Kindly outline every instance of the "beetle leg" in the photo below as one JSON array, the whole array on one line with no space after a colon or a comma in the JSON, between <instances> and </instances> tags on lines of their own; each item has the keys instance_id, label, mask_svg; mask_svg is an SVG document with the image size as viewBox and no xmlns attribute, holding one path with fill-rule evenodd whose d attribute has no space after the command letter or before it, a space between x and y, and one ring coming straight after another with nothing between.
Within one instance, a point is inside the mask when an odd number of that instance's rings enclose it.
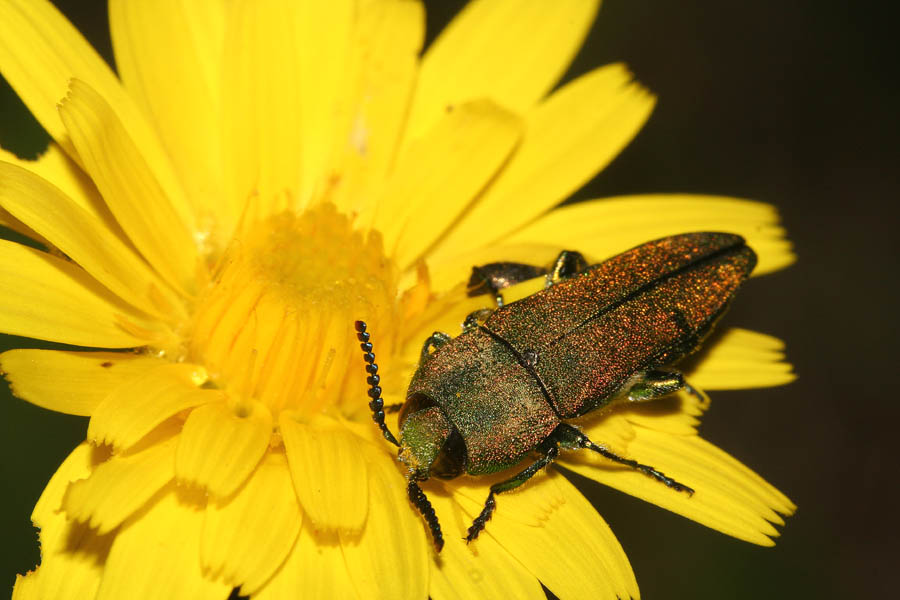
<instances>
[{"instance_id":1,"label":"beetle leg","mask_svg":"<svg viewBox=\"0 0 900 600\"><path fill-rule=\"evenodd\" d=\"M626 397L629 402L642 402L655 399L678 391L686 386L682 374L678 371L670 370L651 369L640 373L633 377Z\"/></svg>"},{"instance_id":2,"label":"beetle leg","mask_svg":"<svg viewBox=\"0 0 900 600\"><path fill-rule=\"evenodd\" d=\"M552 264L547 275L547 287L573 276L583 271L588 267L588 263L580 252L567 250L563 250L558 256Z\"/></svg>"},{"instance_id":3,"label":"beetle leg","mask_svg":"<svg viewBox=\"0 0 900 600\"><path fill-rule=\"evenodd\" d=\"M655 399L682 390L693 396L699 401L701 408L707 408L710 403L709 397L703 392L692 386L684 380L683 374L676 370L652 369L637 374L631 381L631 385L627 390L626 398L630 402L642 402Z\"/></svg>"},{"instance_id":4,"label":"beetle leg","mask_svg":"<svg viewBox=\"0 0 900 600\"><path fill-rule=\"evenodd\" d=\"M536 448L543 456L510 479L492 485L483 509L468 530L466 539L467 543L477 538L480 533L485 527L486 523L491 517L496 505L494 495L511 490L523 484L537 473L556 459L559 453L559 446L552 434Z\"/></svg>"},{"instance_id":5,"label":"beetle leg","mask_svg":"<svg viewBox=\"0 0 900 600\"><path fill-rule=\"evenodd\" d=\"M705 409L708 408L711 402L710 399L706 393L692 386L688 382L684 381L684 390L697 399L700 403L701 408Z\"/></svg>"},{"instance_id":6,"label":"beetle leg","mask_svg":"<svg viewBox=\"0 0 900 600\"><path fill-rule=\"evenodd\" d=\"M440 552L443 546L444 542L438 519L430 502L427 498L424 492L417 483L416 479L412 478L408 479L407 493L410 500L423 517L428 525L431 533L436 552Z\"/></svg>"},{"instance_id":7,"label":"beetle leg","mask_svg":"<svg viewBox=\"0 0 900 600\"><path fill-rule=\"evenodd\" d=\"M619 456L604 446L596 444L589 439L586 435L571 425L559 424L550 437L555 438L564 448L573 449L589 449L612 461L629 467L653 478L676 491L683 491L691 495L695 494L693 489L667 476L660 471L648 465L642 464L636 461Z\"/></svg>"},{"instance_id":8,"label":"beetle leg","mask_svg":"<svg viewBox=\"0 0 900 600\"><path fill-rule=\"evenodd\" d=\"M383 410L388 414L398 412L402 409L404 403L397 403L383 406Z\"/></svg>"},{"instance_id":9,"label":"beetle leg","mask_svg":"<svg viewBox=\"0 0 900 600\"><path fill-rule=\"evenodd\" d=\"M547 269L522 263L506 262L499 262L473 267L467 287L467 296L473 297L489 293L495 300L498 307L503 306L503 299L500 290L547 273Z\"/></svg>"},{"instance_id":10,"label":"beetle leg","mask_svg":"<svg viewBox=\"0 0 900 600\"><path fill-rule=\"evenodd\" d=\"M484 308L471 312L465 319L462 326L464 333L483 324L486 320L494 311L494 309Z\"/></svg>"},{"instance_id":11,"label":"beetle leg","mask_svg":"<svg viewBox=\"0 0 900 600\"><path fill-rule=\"evenodd\" d=\"M437 349L453 340L448 334L441 332L435 332L425 340L421 354L420 361L424 361L430 354L431 348Z\"/></svg>"}]
</instances>

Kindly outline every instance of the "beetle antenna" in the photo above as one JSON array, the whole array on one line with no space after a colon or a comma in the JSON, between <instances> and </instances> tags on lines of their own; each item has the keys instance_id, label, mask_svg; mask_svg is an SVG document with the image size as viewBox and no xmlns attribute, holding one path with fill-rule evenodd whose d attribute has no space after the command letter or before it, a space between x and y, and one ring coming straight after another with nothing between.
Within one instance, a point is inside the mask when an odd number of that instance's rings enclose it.
<instances>
[{"instance_id":1,"label":"beetle antenna","mask_svg":"<svg viewBox=\"0 0 900 600\"><path fill-rule=\"evenodd\" d=\"M401 445L390 431L384 421L385 416L384 403L381 397L380 377L378 373L378 366L375 362L375 355L372 351L374 347L370 341L370 334L366 331L367 327L365 322L359 320L354 322L357 335L366 365L365 369L368 374L366 381L369 385L368 395L371 399L369 406L373 414L373 420L380 428L386 440L397 446Z\"/></svg>"},{"instance_id":2,"label":"beetle antenna","mask_svg":"<svg viewBox=\"0 0 900 600\"><path fill-rule=\"evenodd\" d=\"M444 544L442 532L437 517L433 508L423 491L417 483L415 479L411 478L408 481L407 493L410 500L417 509L422 515L431 531L432 537L436 552L440 552Z\"/></svg>"}]
</instances>

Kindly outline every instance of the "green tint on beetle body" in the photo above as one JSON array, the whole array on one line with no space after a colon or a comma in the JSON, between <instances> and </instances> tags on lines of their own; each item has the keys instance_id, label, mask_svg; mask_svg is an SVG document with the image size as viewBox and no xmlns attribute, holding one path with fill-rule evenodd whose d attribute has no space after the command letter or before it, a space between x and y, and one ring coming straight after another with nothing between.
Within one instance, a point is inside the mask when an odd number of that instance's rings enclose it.
<instances>
[{"instance_id":1,"label":"green tint on beetle body","mask_svg":"<svg viewBox=\"0 0 900 600\"><path fill-rule=\"evenodd\" d=\"M374 417L388 440L400 446L399 458L408 467L408 496L429 523L438 551L442 544L440 527L428 500L415 482L433 477L451 478L464 474L478 476L513 467L535 452L539 457L508 479L492 486L485 506L469 530L467 541L477 538L495 508L494 495L519 486L556 458L560 449L588 449L651 476L676 491L694 492L650 466L616 455L565 422L616 402L648 401L684 389L699 396L670 366L699 347L756 264L756 256L740 236L723 233L691 233L672 236L641 245L589 268L578 252L563 252L551 268L530 267L516 263L496 263L474 268L469 290L495 294L499 309L478 311L467 317L462 334L455 338L437 332L426 340L419 366L412 378L400 416L399 444L385 425L374 357L364 323L356 323L366 357ZM537 273L547 275L547 289L504 306L499 291Z\"/></svg>"}]
</instances>

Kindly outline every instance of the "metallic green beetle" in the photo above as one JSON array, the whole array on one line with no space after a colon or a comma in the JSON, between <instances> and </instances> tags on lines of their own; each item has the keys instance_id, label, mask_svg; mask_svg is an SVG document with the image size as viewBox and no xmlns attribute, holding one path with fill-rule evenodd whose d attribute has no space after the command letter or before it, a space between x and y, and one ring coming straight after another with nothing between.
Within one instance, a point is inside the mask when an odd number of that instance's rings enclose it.
<instances>
[{"instance_id":1,"label":"metallic green beetle","mask_svg":"<svg viewBox=\"0 0 900 600\"><path fill-rule=\"evenodd\" d=\"M495 508L495 495L516 488L558 457L559 449L589 449L609 459L642 472L677 491L693 494L693 490L649 466L616 454L565 422L614 403L649 401L682 389L699 396L670 365L697 349L756 265L756 256L739 235L705 232L676 235L641 245L591 267L577 252L564 251L548 270L514 263L496 263L473 269L471 293L493 292L499 307L469 314L458 337L436 332L425 341L419 366L411 381L400 414L400 442L386 427L378 371L365 323L355 322L365 359L373 417L387 439L399 447L399 459L406 465L408 497L426 520L438 552L444 544L439 522L418 482L433 477L449 479L463 474L484 475L513 467L531 453L538 457L513 476L492 486L483 509L468 531L467 542L478 537ZM547 278L547 289L504 306L498 290L543 272Z\"/></svg>"}]
</instances>

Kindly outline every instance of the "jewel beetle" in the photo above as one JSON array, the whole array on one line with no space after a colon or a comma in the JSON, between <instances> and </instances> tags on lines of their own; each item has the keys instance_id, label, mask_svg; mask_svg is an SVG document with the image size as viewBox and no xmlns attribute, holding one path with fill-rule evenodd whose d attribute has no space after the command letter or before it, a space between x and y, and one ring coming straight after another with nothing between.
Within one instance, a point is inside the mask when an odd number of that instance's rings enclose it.
<instances>
[{"instance_id":1,"label":"jewel beetle","mask_svg":"<svg viewBox=\"0 0 900 600\"><path fill-rule=\"evenodd\" d=\"M384 424L385 412L398 407L384 407L372 343L364 321L354 324L364 353L373 418L387 440L399 447L399 458L407 467L407 494L430 528L438 553L444 543L437 515L418 483L431 477L451 479L461 475L481 476L525 464L508 478L491 486L482 511L468 530L467 541L473 541L485 527L496 506L495 496L520 486L559 456L560 450L589 450L643 473L676 491L693 494L693 490L649 465L615 453L590 439L569 421L607 406L653 400L682 389L703 398L671 365L696 350L727 309L736 292L756 264L756 255L741 236L727 233L697 232L671 236L640 245L591 267L578 252L564 251L548 269L513 263L494 263L473 269L469 294L493 293L499 307L477 311L466 317L461 334L454 338L438 331L425 340L419 365L410 382L405 402L399 406L399 441ZM504 306L500 290L541 273L547 278L545 289Z\"/></svg>"}]
</instances>

